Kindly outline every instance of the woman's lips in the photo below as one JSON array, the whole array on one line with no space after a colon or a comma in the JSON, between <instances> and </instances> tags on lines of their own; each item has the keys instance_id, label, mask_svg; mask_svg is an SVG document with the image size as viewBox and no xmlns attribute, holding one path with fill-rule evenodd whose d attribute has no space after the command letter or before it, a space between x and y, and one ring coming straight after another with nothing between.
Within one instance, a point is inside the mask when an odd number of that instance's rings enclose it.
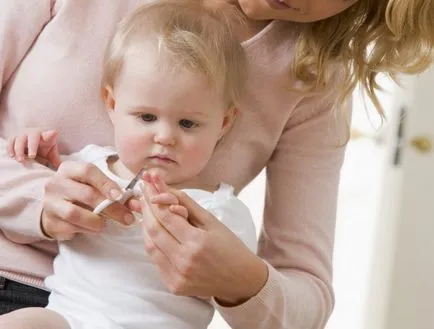
<instances>
[{"instance_id":1,"label":"woman's lips","mask_svg":"<svg viewBox=\"0 0 434 329\"><path fill-rule=\"evenodd\" d=\"M279 10L285 10L293 8L284 2L277 0L266 0L269 5L274 9Z\"/></svg>"}]
</instances>

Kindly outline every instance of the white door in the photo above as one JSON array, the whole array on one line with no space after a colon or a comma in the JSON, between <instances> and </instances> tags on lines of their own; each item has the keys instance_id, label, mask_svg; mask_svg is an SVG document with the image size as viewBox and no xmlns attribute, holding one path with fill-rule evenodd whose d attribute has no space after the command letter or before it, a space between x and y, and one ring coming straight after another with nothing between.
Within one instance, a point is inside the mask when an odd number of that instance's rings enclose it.
<instances>
[{"instance_id":1,"label":"white door","mask_svg":"<svg viewBox=\"0 0 434 329\"><path fill-rule=\"evenodd\" d=\"M431 148L434 141L434 68L418 77L407 77L402 88L396 90L392 114L390 134L388 141L390 152L387 161L382 196L381 207L379 214L376 241L374 248L369 297L367 301L365 329L434 329L434 152Z\"/></svg>"}]
</instances>

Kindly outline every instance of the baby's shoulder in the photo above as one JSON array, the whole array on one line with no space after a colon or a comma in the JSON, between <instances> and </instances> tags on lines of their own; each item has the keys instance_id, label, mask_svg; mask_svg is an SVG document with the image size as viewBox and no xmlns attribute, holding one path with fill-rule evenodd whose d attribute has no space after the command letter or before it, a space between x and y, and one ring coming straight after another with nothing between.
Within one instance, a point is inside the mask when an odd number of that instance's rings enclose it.
<instances>
[{"instance_id":1,"label":"baby's shoulder","mask_svg":"<svg viewBox=\"0 0 434 329\"><path fill-rule=\"evenodd\" d=\"M117 151L112 147L108 146L101 146L93 144L89 144L73 155L77 159L91 163L94 163L101 159L106 159L111 156L116 155L117 155Z\"/></svg>"},{"instance_id":2,"label":"baby's shoulder","mask_svg":"<svg viewBox=\"0 0 434 329\"><path fill-rule=\"evenodd\" d=\"M182 190L184 192L193 199L200 205L204 208L209 210L219 208L232 208L245 207L244 203L235 195L234 189L231 185L224 183L220 183L219 187L214 189L192 188L186 188Z\"/></svg>"}]
</instances>

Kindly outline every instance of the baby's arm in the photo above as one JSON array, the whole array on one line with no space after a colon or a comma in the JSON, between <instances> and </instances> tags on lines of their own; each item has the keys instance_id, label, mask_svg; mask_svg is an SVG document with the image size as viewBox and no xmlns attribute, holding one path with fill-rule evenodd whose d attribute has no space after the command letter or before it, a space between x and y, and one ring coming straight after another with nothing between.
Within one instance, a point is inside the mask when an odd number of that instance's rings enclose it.
<instances>
[{"instance_id":1,"label":"baby's arm","mask_svg":"<svg viewBox=\"0 0 434 329\"><path fill-rule=\"evenodd\" d=\"M8 152L9 156L15 159L19 162L23 162L27 158L34 159L44 165L50 165L54 168L57 169L61 162L56 140L58 135L56 131L52 130L46 131L41 131L36 129L32 129L13 137L8 140Z\"/></svg>"},{"instance_id":2,"label":"baby's arm","mask_svg":"<svg viewBox=\"0 0 434 329\"><path fill-rule=\"evenodd\" d=\"M42 328L47 329L69 329L69 326L65 319L59 314L51 310L46 309L42 308L23 308L0 316L0 328L27 329L38 329Z\"/></svg>"}]
</instances>

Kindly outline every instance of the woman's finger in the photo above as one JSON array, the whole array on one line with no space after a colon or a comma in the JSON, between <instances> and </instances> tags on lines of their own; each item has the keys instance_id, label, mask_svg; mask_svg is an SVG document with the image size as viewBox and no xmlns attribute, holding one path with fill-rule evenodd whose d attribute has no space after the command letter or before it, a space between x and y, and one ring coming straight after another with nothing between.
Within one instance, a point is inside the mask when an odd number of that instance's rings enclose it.
<instances>
[{"instance_id":1,"label":"woman's finger","mask_svg":"<svg viewBox=\"0 0 434 329\"><path fill-rule=\"evenodd\" d=\"M122 195L122 191L116 183L110 179L100 170L96 166L89 163L72 161L66 161L61 164L58 170L59 175L91 186L97 190L105 197L115 201L120 199Z\"/></svg>"},{"instance_id":2,"label":"woman's finger","mask_svg":"<svg viewBox=\"0 0 434 329\"><path fill-rule=\"evenodd\" d=\"M143 219L142 224L144 229L147 234L152 240L159 248L163 252L168 255L174 252L179 246L179 241L174 234L168 230L162 225L160 215L166 215L160 211L156 211L153 206L149 201L146 196L146 191L143 196L140 200L143 213ZM169 212L167 208L166 212Z\"/></svg>"},{"instance_id":3,"label":"woman's finger","mask_svg":"<svg viewBox=\"0 0 434 329\"><path fill-rule=\"evenodd\" d=\"M75 237L76 233L95 233L92 231L88 231L82 228L69 223L58 217L48 217L43 215L41 219L41 227L44 234L51 238L59 241L63 241L70 240Z\"/></svg>"},{"instance_id":4,"label":"woman's finger","mask_svg":"<svg viewBox=\"0 0 434 329\"><path fill-rule=\"evenodd\" d=\"M175 239L178 243L185 244L192 240L196 239L196 234L200 234L199 230L188 223L183 216L177 214L170 211L169 207L165 206L160 206L150 203L146 189L143 189L143 197L139 200L141 200L142 209L144 209L143 217L143 221L149 221L149 218L154 221L155 221L154 225L159 226Z\"/></svg>"},{"instance_id":5,"label":"woman's finger","mask_svg":"<svg viewBox=\"0 0 434 329\"><path fill-rule=\"evenodd\" d=\"M69 192L64 196L70 201L77 204L82 208L86 208L90 213L87 218L84 218L84 222L78 222L73 224L86 228L91 228L96 219L97 218L102 219L98 215L93 213L93 211L99 204L106 199L95 189L91 186L79 183L72 180L65 180L63 183L63 189ZM134 218L131 214L131 219L126 217L130 215L128 208L120 203L115 202L101 212L103 216L114 220L122 224L130 225L134 222Z\"/></svg>"},{"instance_id":6,"label":"woman's finger","mask_svg":"<svg viewBox=\"0 0 434 329\"><path fill-rule=\"evenodd\" d=\"M170 278L175 272L175 265L171 261L158 247L152 240L149 236L145 230L143 234L145 250L149 256L151 260L156 266L163 280L168 284L171 282Z\"/></svg>"},{"instance_id":7,"label":"woman's finger","mask_svg":"<svg viewBox=\"0 0 434 329\"><path fill-rule=\"evenodd\" d=\"M121 191L117 184L111 180L95 166L87 163L66 161L62 163L58 170L59 175L81 184L81 188L76 188L68 194L72 202L77 201L88 206L93 209L106 198L113 200L119 200L122 196ZM104 211L105 215L118 222L124 225L131 225L135 220L129 209L125 206L117 202L116 202ZM86 186L91 188L86 188Z\"/></svg>"},{"instance_id":8,"label":"woman's finger","mask_svg":"<svg viewBox=\"0 0 434 329\"><path fill-rule=\"evenodd\" d=\"M134 198L130 198L125 204L128 208L129 209L134 212L141 213L142 211L141 205L139 200L138 200Z\"/></svg>"},{"instance_id":9,"label":"woman's finger","mask_svg":"<svg viewBox=\"0 0 434 329\"><path fill-rule=\"evenodd\" d=\"M63 221L74 226L79 228L81 232L90 231L95 232L99 232L105 226L105 222L100 216L93 214L90 210L86 209L81 206L61 199L47 198L44 204L44 212L46 216L50 216L54 219L59 218Z\"/></svg>"}]
</instances>

